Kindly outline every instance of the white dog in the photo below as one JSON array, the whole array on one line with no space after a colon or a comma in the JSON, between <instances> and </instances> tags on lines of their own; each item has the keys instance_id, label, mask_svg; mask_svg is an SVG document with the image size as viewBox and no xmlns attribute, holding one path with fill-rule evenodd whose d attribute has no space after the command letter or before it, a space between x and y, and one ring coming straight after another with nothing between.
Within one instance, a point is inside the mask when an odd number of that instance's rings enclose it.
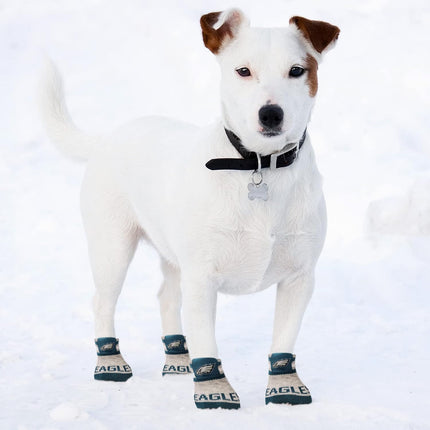
<instances>
[{"instance_id":1,"label":"white dog","mask_svg":"<svg viewBox=\"0 0 430 430\"><path fill-rule=\"evenodd\" d=\"M233 294L255 293L276 284L277 293L273 340L269 357L269 381L265 402L298 404L311 402L310 392L297 376L293 349L304 312L314 288L314 269L324 242L326 227L326 212L321 183L309 137L306 131L318 86L317 69L323 55L335 44L340 29L327 23L292 17L288 27L280 29L251 28L241 10L234 9L221 13L210 13L200 18L204 43L216 56L222 71L221 85L222 119L211 126L202 128L165 119L149 117L131 122L107 138L87 137L75 127L68 114L58 71L51 65L44 82L43 110L46 127L51 138L67 156L89 160L81 195L81 204L96 292L94 300L96 342L98 357L95 379L124 381L133 374L120 353L114 327L115 306L130 262L140 238L149 241L160 255L164 280L159 294L166 361L162 374L190 373L190 363L195 377L195 402L198 408L240 408L239 397L226 379L218 355L215 337L215 317L218 292ZM187 344L182 333L181 302L187 334Z\"/></svg>"}]
</instances>

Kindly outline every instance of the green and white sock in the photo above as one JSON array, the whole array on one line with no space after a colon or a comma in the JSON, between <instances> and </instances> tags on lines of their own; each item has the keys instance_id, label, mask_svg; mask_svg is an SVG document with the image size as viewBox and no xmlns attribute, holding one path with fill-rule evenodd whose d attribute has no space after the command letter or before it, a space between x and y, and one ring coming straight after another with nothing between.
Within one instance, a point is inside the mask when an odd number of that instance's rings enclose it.
<instances>
[{"instance_id":1,"label":"green and white sock","mask_svg":"<svg viewBox=\"0 0 430 430\"><path fill-rule=\"evenodd\" d=\"M132 376L132 371L130 366L124 360L119 350L118 339L111 337L105 337L101 338L95 339L97 350L98 359L94 374L94 379L99 380L123 382Z\"/></svg>"},{"instance_id":2,"label":"green and white sock","mask_svg":"<svg viewBox=\"0 0 430 430\"><path fill-rule=\"evenodd\" d=\"M269 379L265 399L266 404L271 403L307 404L312 402L312 398L308 389L299 378L296 371L295 362L295 355L288 353L274 353L269 356Z\"/></svg>"},{"instance_id":3,"label":"green and white sock","mask_svg":"<svg viewBox=\"0 0 430 430\"><path fill-rule=\"evenodd\" d=\"M167 375L178 374L191 374L190 365L190 359L186 343L186 338L182 335L167 335L162 338L165 350L165 355L166 359L162 374L163 376Z\"/></svg>"},{"instance_id":4,"label":"green and white sock","mask_svg":"<svg viewBox=\"0 0 430 430\"><path fill-rule=\"evenodd\" d=\"M198 358L192 360L192 366L194 373L195 390L194 399L197 408L204 409L222 408L225 409L236 409L240 408L240 401L239 397L230 384L225 376L219 359L213 358Z\"/></svg>"}]
</instances>

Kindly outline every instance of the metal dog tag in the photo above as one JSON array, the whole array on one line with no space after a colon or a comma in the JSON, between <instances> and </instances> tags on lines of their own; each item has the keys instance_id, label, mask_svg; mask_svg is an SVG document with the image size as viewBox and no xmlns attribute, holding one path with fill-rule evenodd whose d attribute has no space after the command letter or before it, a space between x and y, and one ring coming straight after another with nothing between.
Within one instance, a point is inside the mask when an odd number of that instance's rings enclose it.
<instances>
[{"instance_id":1,"label":"metal dog tag","mask_svg":"<svg viewBox=\"0 0 430 430\"><path fill-rule=\"evenodd\" d=\"M251 201L255 199L260 199L266 201L268 200L268 188L267 184L263 183L257 185L253 183L249 183L248 186L249 194L248 192L248 197Z\"/></svg>"},{"instance_id":2,"label":"metal dog tag","mask_svg":"<svg viewBox=\"0 0 430 430\"><path fill-rule=\"evenodd\" d=\"M260 199L266 201L268 200L268 188L267 184L263 183L263 176L261 170L261 163L259 155L257 153L258 163L258 169L253 172L251 178L252 182L248 184L248 191L249 189L248 197L251 201L255 199Z\"/></svg>"}]
</instances>

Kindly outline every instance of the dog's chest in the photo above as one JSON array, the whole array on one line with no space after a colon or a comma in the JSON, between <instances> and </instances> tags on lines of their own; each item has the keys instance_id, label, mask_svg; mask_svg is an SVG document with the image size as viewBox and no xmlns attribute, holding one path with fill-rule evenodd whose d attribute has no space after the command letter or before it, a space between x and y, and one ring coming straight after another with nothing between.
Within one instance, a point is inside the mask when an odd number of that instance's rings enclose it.
<instances>
[{"instance_id":1,"label":"dog's chest","mask_svg":"<svg viewBox=\"0 0 430 430\"><path fill-rule=\"evenodd\" d=\"M232 294L245 294L255 292L266 288L273 284L278 282L294 271L298 263L294 256L302 254L297 250L301 245L297 235L287 229L287 222L277 225L275 229L273 225L266 217L251 219L240 228L236 229L219 229L213 237L213 256L216 275L220 291Z\"/></svg>"},{"instance_id":2,"label":"dog's chest","mask_svg":"<svg viewBox=\"0 0 430 430\"><path fill-rule=\"evenodd\" d=\"M320 212L322 208L318 204L322 197L319 177L315 169L308 168L302 176L298 178L299 174L292 169L272 175L266 174L269 191L268 201L249 200L243 191L247 185L245 181L232 184L225 181L220 188L224 190L223 199L219 199L207 221L212 226L209 239L211 244L210 255L219 291L232 294L245 294L262 290L289 277L293 277L301 270L311 265L323 239L323 217ZM237 194L231 193L236 184Z\"/></svg>"}]
</instances>

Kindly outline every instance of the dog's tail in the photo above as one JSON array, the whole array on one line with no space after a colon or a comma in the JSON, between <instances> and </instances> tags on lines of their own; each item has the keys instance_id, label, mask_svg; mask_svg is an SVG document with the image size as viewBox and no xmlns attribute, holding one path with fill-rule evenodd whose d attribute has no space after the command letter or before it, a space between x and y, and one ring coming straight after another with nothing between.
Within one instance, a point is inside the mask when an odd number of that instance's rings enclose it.
<instances>
[{"instance_id":1,"label":"dog's tail","mask_svg":"<svg viewBox=\"0 0 430 430\"><path fill-rule=\"evenodd\" d=\"M71 118L66 105L65 100L62 79L60 73L55 65L50 59L46 59L45 70L39 82L39 92L38 96L41 116L46 130L49 137L63 154L71 158L82 160L87 160L98 145L101 139L100 137L89 135L78 129Z\"/></svg>"}]
</instances>

